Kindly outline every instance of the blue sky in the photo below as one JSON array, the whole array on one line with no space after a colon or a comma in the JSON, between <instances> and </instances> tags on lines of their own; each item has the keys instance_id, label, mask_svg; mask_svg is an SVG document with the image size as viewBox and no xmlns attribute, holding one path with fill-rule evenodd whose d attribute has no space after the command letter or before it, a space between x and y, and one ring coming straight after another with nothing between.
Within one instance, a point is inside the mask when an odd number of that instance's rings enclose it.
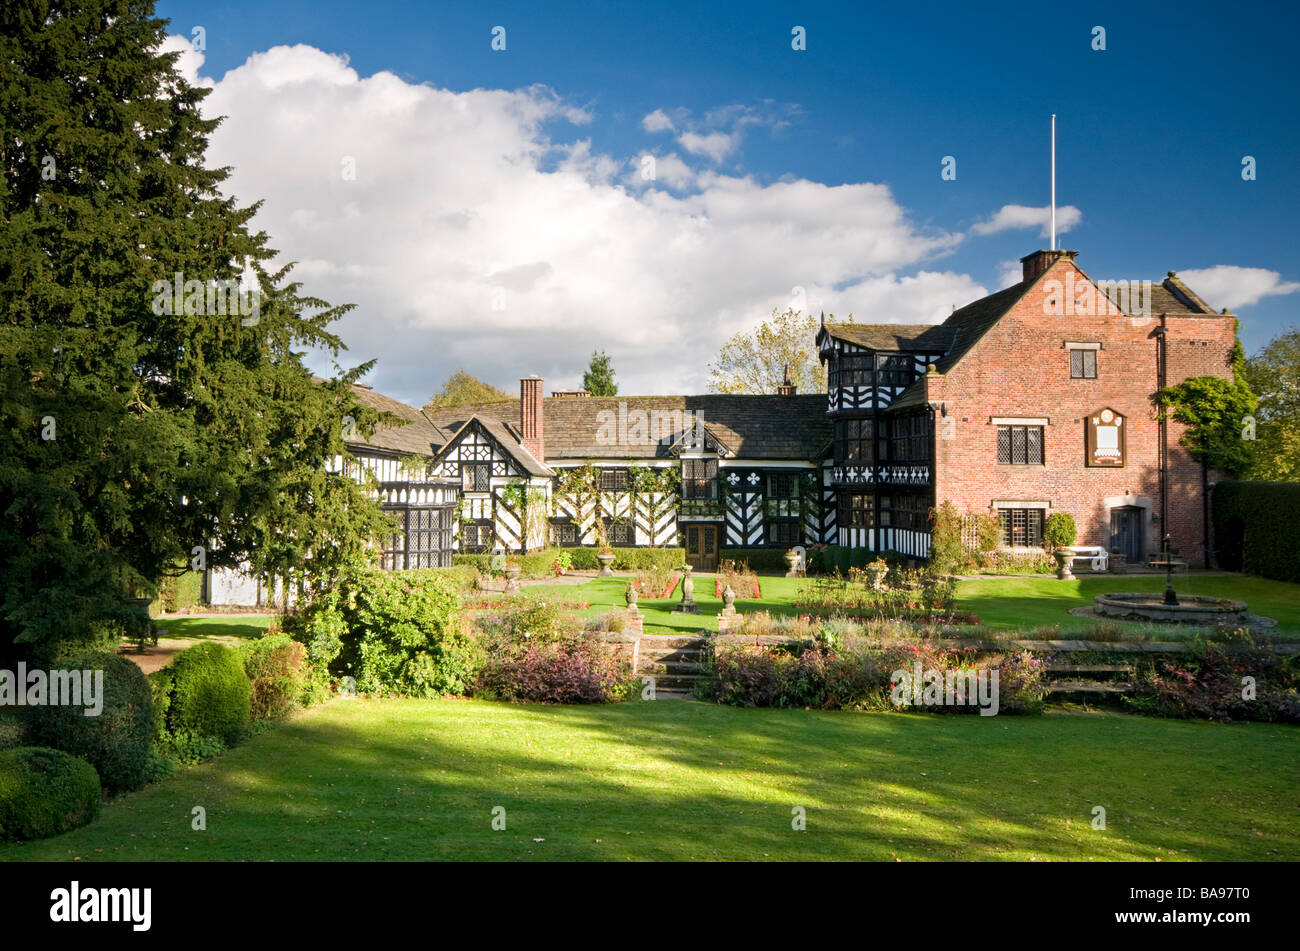
<instances>
[{"instance_id":1,"label":"blue sky","mask_svg":"<svg viewBox=\"0 0 1300 951\"><path fill-rule=\"evenodd\" d=\"M1079 264L1096 278L1155 279L1167 272L1222 269L1195 290L1232 299L1248 352L1297 321L1299 268L1292 256L1291 217L1300 206L1300 131L1295 120L1297 6L1187 3L1147 9L1131 4L886 5L867 9L815 4L726 4L700 10L692 4L485 4L351 3L325 2L159 3L158 10L182 36L203 25L207 42L200 74L216 81L272 46L301 44L342 57L361 79L391 71L402 83L462 94L477 90L519 91L541 84L555 101L580 112L581 122L547 114L537 135L551 147L589 141L588 152L617 163L673 153L700 174L747 180L764 187L786 182L884 186L907 227L878 240L915 239L917 246L899 255L864 254L861 274L848 266L817 275L832 302L871 322L919 319L881 295L851 296L858 281L888 273L898 282L924 271L963 275L989 292L1002 286L1008 262L1047 243L1036 227L978 229L1005 206L1044 206L1048 198L1048 116L1058 113L1058 203L1082 214L1058 243L1080 250ZM377 355L393 369L375 378L415 400L426 379L458 360L479 375L505 382L525 371L528 354L502 353L499 366L473 365L472 333L453 356L403 364L402 348L366 347L365 338L384 302L357 298L366 285L326 281L329 297L355 301L361 314L343 329L356 359ZM274 180L235 177L240 199L267 198L274 207L261 222L288 258L328 258L332 252L290 247L289 205L310 199L277 192ZM502 259L501 274L532 266L549 275L551 296L596 297L564 284L565 266L523 248L517 261ZM621 352L613 335L606 342L640 390L657 385L633 373L634 354L653 349L644 339ZM575 371L558 355L533 352L549 380L573 383ZM561 148L532 155L536 174L545 175L574 160ZM760 317L758 298L715 322L731 330ZM705 177L691 177L667 193L681 198L707 190ZM253 159L227 143L217 157L244 166ZM711 359L717 340L700 336L697 364ZM507 51L492 51L490 30L505 26ZM791 50L791 28L806 28L807 51ZM956 157L956 181L940 179L942 157ZM1242 158L1257 161L1257 180L1242 181ZM433 159L423 165L431 176L456 177ZM1105 51L1092 50L1094 26L1105 27ZM698 294L706 321L723 308ZM677 374L664 383L699 384L701 377Z\"/></svg>"}]
</instances>

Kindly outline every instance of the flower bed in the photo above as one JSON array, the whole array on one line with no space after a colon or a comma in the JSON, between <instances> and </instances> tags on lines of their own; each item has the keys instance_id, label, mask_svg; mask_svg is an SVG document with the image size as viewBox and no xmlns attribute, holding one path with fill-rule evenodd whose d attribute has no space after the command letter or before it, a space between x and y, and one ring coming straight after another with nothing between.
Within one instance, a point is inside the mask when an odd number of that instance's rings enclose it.
<instances>
[{"instance_id":1,"label":"flower bed","mask_svg":"<svg viewBox=\"0 0 1300 951\"><path fill-rule=\"evenodd\" d=\"M726 587L730 585L737 599L757 599L761 597L761 590L757 574L746 565L737 566L735 562L724 560L715 578L715 595L721 597Z\"/></svg>"},{"instance_id":2,"label":"flower bed","mask_svg":"<svg viewBox=\"0 0 1300 951\"><path fill-rule=\"evenodd\" d=\"M633 582L639 597L650 600L670 598L675 589L678 581L675 571L661 566L655 566L638 572Z\"/></svg>"}]
</instances>

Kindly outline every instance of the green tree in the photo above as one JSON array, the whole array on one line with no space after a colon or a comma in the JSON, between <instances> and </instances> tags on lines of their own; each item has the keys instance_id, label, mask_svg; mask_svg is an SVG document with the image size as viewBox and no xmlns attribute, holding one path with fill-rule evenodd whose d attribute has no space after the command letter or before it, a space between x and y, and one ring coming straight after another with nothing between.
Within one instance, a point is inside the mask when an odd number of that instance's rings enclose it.
<instances>
[{"instance_id":1,"label":"green tree","mask_svg":"<svg viewBox=\"0 0 1300 951\"><path fill-rule=\"evenodd\" d=\"M1258 400L1257 422L1254 446L1254 462L1248 473L1250 478L1262 481L1300 482L1300 330L1292 329L1279 335L1244 365L1244 377Z\"/></svg>"},{"instance_id":2,"label":"green tree","mask_svg":"<svg viewBox=\"0 0 1300 951\"><path fill-rule=\"evenodd\" d=\"M153 592L162 576L198 558L215 567L249 563L256 572L299 578L327 574L366 554L368 540L388 522L356 483L328 472L324 463L344 454L343 430L371 431L379 416L355 402L350 386L366 365L318 383L301 363L301 351L314 347L337 357L343 343L326 328L348 308L330 306L287 279L291 265L269 274L264 266L277 252L247 226L258 205L240 207L219 192L229 170L204 167L207 139L218 123L199 114L207 90L190 87L175 70L176 53L158 54L166 29L149 2L19 0L0 11L0 408L0 652L18 641L44 648L93 637L106 617L123 616L122 597Z\"/></svg>"},{"instance_id":3,"label":"green tree","mask_svg":"<svg viewBox=\"0 0 1300 951\"><path fill-rule=\"evenodd\" d=\"M1256 412L1256 399L1244 377L1244 356L1238 343L1233 350L1234 379L1226 379L1216 376L1193 377L1160 392L1156 397L1167 416L1189 427L1179 441L1205 469L1219 471L1235 477L1244 473L1251 467L1253 442L1247 438L1249 422Z\"/></svg>"},{"instance_id":4,"label":"green tree","mask_svg":"<svg viewBox=\"0 0 1300 951\"><path fill-rule=\"evenodd\" d=\"M432 410L452 407L467 404L493 402L509 400L513 398L511 394L497 387L476 378L462 368L454 373L430 399L424 409Z\"/></svg>"},{"instance_id":5,"label":"green tree","mask_svg":"<svg viewBox=\"0 0 1300 951\"><path fill-rule=\"evenodd\" d=\"M784 368L789 365L792 383L803 393L825 393L827 385L827 373L816 352L815 339L820 326L818 317L790 309L781 314L774 308L770 319L763 322L752 332L736 334L721 348L716 363L710 365L710 390L721 393L750 394L774 393L784 378Z\"/></svg>"},{"instance_id":6,"label":"green tree","mask_svg":"<svg viewBox=\"0 0 1300 951\"><path fill-rule=\"evenodd\" d=\"M618 390L610 358L603 351L597 352L593 351L590 363L583 377L583 387L590 392L592 396L607 397L617 396Z\"/></svg>"}]
</instances>

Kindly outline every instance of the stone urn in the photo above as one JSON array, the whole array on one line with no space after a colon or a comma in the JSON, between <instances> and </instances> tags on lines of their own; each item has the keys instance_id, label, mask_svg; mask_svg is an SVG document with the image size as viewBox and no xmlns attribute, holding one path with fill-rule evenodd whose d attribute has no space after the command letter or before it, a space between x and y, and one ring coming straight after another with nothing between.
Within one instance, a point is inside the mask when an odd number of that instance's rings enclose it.
<instances>
[{"instance_id":1,"label":"stone urn","mask_svg":"<svg viewBox=\"0 0 1300 951\"><path fill-rule=\"evenodd\" d=\"M506 581L504 591L504 593L509 594L517 593L519 589L518 581L521 571L520 567L516 564L508 564L503 568Z\"/></svg>"},{"instance_id":2,"label":"stone urn","mask_svg":"<svg viewBox=\"0 0 1300 951\"><path fill-rule=\"evenodd\" d=\"M783 557L787 567L786 577L797 577L799 573L798 568L800 561L800 555L792 550L788 550Z\"/></svg>"},{"instance_id":3,"label":"stone urn","mask_svg":"<svg viewBox=\"0 0 1300 951\"><path fill-rule=\"evenodd\" d=\"M1070 549L1064 548L1058 548L1053 551L1053 555L1058 565L1057 577L1061 580L1074 580L1074 576L1071 569L1074 556L1074 552Z\"/></svg>"},{"instance_id":4,"label":"stone urn","mask_svg":"<svg viewBox=\"0 0 1300 951\"><path fill-rule=\"evenodd\" d=\"M625 591L625 600L627 605L627 609L630 614L636 614L640 612L637 605L638 595L635 583L629 583Z\"/></svg>"},{"instance_id":5,"label":"stone urn","mask_svg":"<svg viewBox=\"0 0 1300 951\"><path fill-rule=\"evenodd\" d=\"M699 610L693 598L694 584L691 565L687 564L680 569L683 573L681 585L682 594L681 601L677 607L673 609L673 613L681 613L698 614Z\"/></svg>"},{"instance_id":6,"label":"stone urn","mask_svg":"<svg viewBox=\"0 0 1300 951\"><path fill-rule=\"evenodd\" d=\"M615 557L613 552L598 552L596 557L601 567L598 573L597 577L609 577L613 575L611 567Z\"/></svg>"},{"instance_id":7,"label":"stone urn","mask_svg":"<svg viewBox=\"0 0 1300 951\"><path fill-rule=\"evenodd\" d=\"M734 606L736 595L729 582L722 592L723 610L723 614L733 614L737 611Z\"/></svg>"}]
</instances>

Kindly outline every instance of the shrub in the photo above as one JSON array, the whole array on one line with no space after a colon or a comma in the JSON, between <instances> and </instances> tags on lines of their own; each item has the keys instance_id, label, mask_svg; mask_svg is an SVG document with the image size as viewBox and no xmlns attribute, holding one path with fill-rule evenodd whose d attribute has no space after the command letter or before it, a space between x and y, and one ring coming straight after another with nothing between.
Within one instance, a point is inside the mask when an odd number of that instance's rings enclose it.
<instances>
[{"instance_id":1,"label":"shrub","mask_svg":"<svg viewBox=\"0 0 1300 951\"><path fill-rule=\"evenodd\" d=\"M349 635L357 639L357 688L364 693L430 697L463 694L472 686L480 661L476 647L461 623L459 591L443 577L420 572L383 573L371 571L358 579L353 595L356 606L355 623L349 622Z\"/></svg>"},{"instance_id":2,"label":"shrub","mask_svg":"<svg viewBox=\"0 0 1300 951\"><path fill-rule=\"evenodd\" d=\"M562 602L533 594L522 594L505 600L495 608L485 612L476 619L481 641L489 651L505 648L528 641L552 643L570 638L583 628L576 615L563 609Z\"/></svg>"},{"instance_id":3,"label":"shrub","mask_svg":"<svg viewBox=\"0 0 1300 951\"><path fill-rule=\"evenodd\" d=\"M202 605L203 601L203 572L190 570L179 574L164 577L159 585L157 604L167 613L183 612Z\"/></svg>"},{"instance_id":4,"label":"shrub","mask_svg":"<svg viewBox=\"0 0 1300 951\"><path fill-rule=\"evenodd\" d=\"M0 707L0 750L27 745L26 738L26 729L22 720L17 716L6 709Z\"/></svg>"},{"instance_id":5,"label":"shrub","mask_svg":"<svg viewBox=\"0 0 1300 951\"><path fill-rule=\"evenodd\" d=\"M439 569L386 572L368 569L348 574L295 610L285 621L285 631L305 646L310 664L337 677L355 676L358 689L365 693L422 696L463 694L472 686L481 658L477 644L469 637L461 621L462 594L454 577Z\"/></svg>"},{"instance_id":6,"label":"shrub","mask_svg":"<svg viewBox=\"0 0 1300 951\"><path fill-rule=\"evenodd\" d=\"M53 748L85 760L95 768L105 791L114 794L139 788L146 780L153 729L151 686L140 668L129 660L116 654L69 655L55 662L62 670L103 671L102 708L98 716L85 716L85 707L77 705L48 705L31 708L30 732L34 744Z\"/></svg>"},{"instance_id":7,"label":"shrub","mask_svg":"<svg viewBox=\"0 0 1300 951\"><path fill-rule=\"evenodd\" d=\"M0 752L0 840L46 838L84 825L98 815L101 799L101 787L98 775L89 763L60 751L41 747L21 747Z\"/></svg>"},{"instance_id":8,"label":"shrub","mask_svg":"<svg viewBox=\"0 0 1300 951\"><path fill-rule=\"evenodd\" d=\"M1042 710L1044 662L1028 652L1006 656L992 653L981 658L972 647L956 650L915 642L871 643L856 635L845 635L820 633L814 646L791 642L771 647L725 642L715 645L713 663L718 679L715 693L720 702L743 706L802 706L835 709L883 709L891 707L891 684L894 671L911 671L918 662L925 671L998 671L998 712L1034 713ZM978 705L971 703L955 705L921 706L914 709L939 713L977 713Z\"/></svg>"},{"instance_id":9,"label":"shrub","mask_svg":"<svg viewBox=\"0 0 1300 951\"><path fill-rule=\"evenodd\" d=\"M304 645L282 634L263 637L247 642L240 647L245 669L250 681L250 717L255 721L277 719L286 716L303 703L309 687L309 669Z\"/></svg>"},{"instance_id":10,"label":"shrub","mask_svg":"<svg viewBox=\"0 0 1300 951\"><path fill-rule=\"evenodd\" d=\"M1228 570L1240 570L1272 579L1300 583L1300 548L1294 541L1300 534L1300 484L1226 481L1215 485L1212 496L1212 519L1218 566Z\"/></svg>"},{"instance_id":11,"label":"shrub","mask_svg":"<svg viewBox=\"0 0 1300 951\"><path fill-rule=\"evenodd\" d=\"M1043 542L1054 550L1074 545L1077 535L1076 525L1073 517L1069 512L1058 511L1049 515L1044 524L1043 531Z\"/></svg>"},{"instance_id":12,"label":"shrub","mask_svg":"<svg viewBox=\"0 0 1300 951\"><path fill-rule=\"evenodd\" d=\"M231 648L215 643L204 643L182 651L171 664L170 688L166 716L166 731L171 734L186 732L200 736L216 738L227 744L237 742L249 722L251 686L240 654Z\"/></svg>"},{"instance_id":13,"label":"shrub","mask_svg":"<svg viewBox=\"0 0 1300 951\"><path fill-rule=\"evenodd\" d=\"M633 684L630 664L597 635L583 635L550 642L537 642L492 652L479 674L478 693L486 698L522 702L565 703L601 703L627 699Z\"/></svg>"},{"instance_id":14,"label":"shrub","mask_svg":"<svg viewBox=\"0 0 1300 951\"><path fill-rule=\"evenodd\" d=\"M1156 713L1169 717L1213 719L1223 722L1238 720L1300 722L1300 698L1296 695L1300 681L1300 657L1278 655L1269 644L1255 645L1247 633L1240 637L1200 644L1192 655L1178 663L1160 660L1143 684L1142 698L1148 700ZM1245 688L1244 677L1253 677L1253 694Z\"/></svg>"}]
</instances>

